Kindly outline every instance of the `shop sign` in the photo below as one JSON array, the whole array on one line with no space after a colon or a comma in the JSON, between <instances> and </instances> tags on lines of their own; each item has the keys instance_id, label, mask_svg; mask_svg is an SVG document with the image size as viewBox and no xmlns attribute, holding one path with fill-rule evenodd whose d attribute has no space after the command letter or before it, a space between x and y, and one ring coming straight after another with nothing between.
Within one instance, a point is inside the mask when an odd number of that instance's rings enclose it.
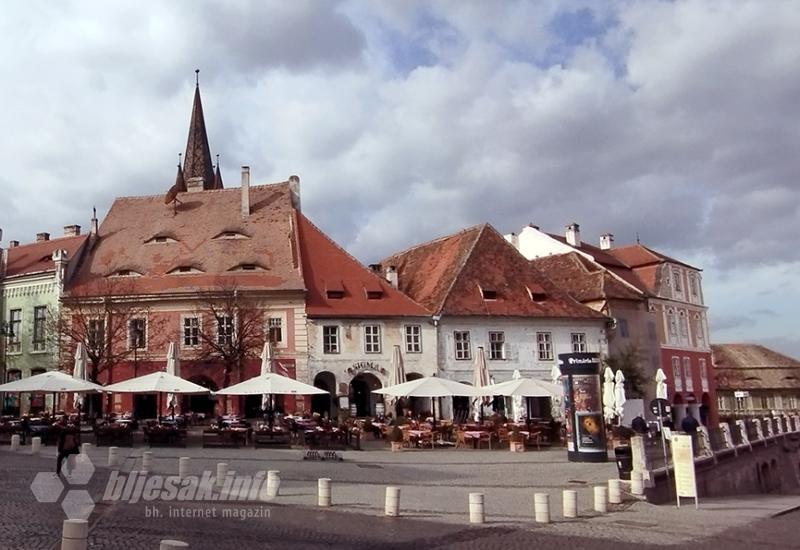
<instances>
[{"instance_id":1,"label":"shop sign","mask_svg":"<svg viewBox=\"0 0 800 550\"><path fill-rule=\"evenodd\" d=\"M350 375L354 376L362 373L369 372L385 376L388 374L388 371L384 368L371 361L359 361L361 362L356 362L345 371Z\"/></svg>"}]
</instances>

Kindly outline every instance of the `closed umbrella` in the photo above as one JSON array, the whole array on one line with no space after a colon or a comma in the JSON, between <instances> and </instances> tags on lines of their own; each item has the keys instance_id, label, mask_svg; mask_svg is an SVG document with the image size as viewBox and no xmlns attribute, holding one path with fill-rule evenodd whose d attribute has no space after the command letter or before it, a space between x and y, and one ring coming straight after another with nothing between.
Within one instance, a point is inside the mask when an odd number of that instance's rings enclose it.
<instances>
[{"instance_id":1,"label":"closed umbrella","mask_svg":"<svg viewBox=\"0 0 800 550\"><path fill-rule=\"evenodd\" d=\"M170 342L168 347L166 372L171 375L178 377L180 376L180 366L177 346L174 342ZM171 393L167 393L167 399L168 407L172 410L172 414L174 418L174 411L176 404L176 396Z\"/></svg>"},{"instance_id":2,"label":"closed umbrella","mask_svg":"<svg viewBox=\"0 0 800 550\"><path fill-rule=\"evenodd\" d=\"M77 380L84 381L86 380L87 358L85 349L82 343L78 343L76 347L74 362L74 366L72 376ZM83 399L81 393L73 393L73 406L80 412L83 406Z\"/></svg>"},{"instance_id":3,"label":"closed umbrella","mask_svg":"<svg viewBox=\"0 0 800 550\"><path fill-rule=\"evenodd\" d=\"M615 417L615 396L614 373L610 367L606 367L604 371L604 375L603 392L602 396L604 416L607 422L609 422Z\"/></svg>"},{"instance_id":4,"label":"closed umbrella","mask_svg":"<svg viewBox=\"0 0 800 550\"><path fill-rule=\"evenodd\" d=\"M626 401L625 389L624 384L625 378L622 371L618 370L615 375L614 402L615 412L619 419L619 423L621 424L624 414L624 405Z\"/></svg>"},{"instance_id":5,"label":"closed umbrella","mask_svg":"<svg viewBox=\"0 0 800 550\"><path fill-rule=\"evenodd\" d=\"M516 422L524 421L527 417L527 413L525 405L526 403L526 398L521 395L514 395L512 399L513 416ZM517 381L522 379L519 369L515 369L512 377L512 381ZM494 395L504 395L499 392Z\"/></svg>"},{"instance_id":6,"label":"closed umbrella","mask_svg":"<svg viewBox=\"0 0 800 550\"><path fill-rule=\"evenodd\" d=\"M389 383L390 386L394 386L402 384L406 382L406 377L400 346L396 344L393 349L393 353L390 366ZM388 405L393 408L396 404L399 398L390 398Z\"/></svg>"},{"instance_id":7,"label":"closed umbrella","mask_svg":"<svg viewBox=\"0 0 800 550\"><path fill-rule=\"evenodd\" d=\"M265 341L263 349L260 357L261 359L261 364L260 375L265 376L272 373L272 350L270 341ZM262 394L262 409L266 410L268 408L269 400L269 394Z\"/></svg>"},{"instance_id":8,"label":"closed umbrella","mask_svg":"<svg viewBox=\"0 0 800 550\"><path fill-rule=\"evenodd\" d=\"M473 386L477 389L489 385L489 377L484 348L478 347L475 361L473 377ZM481 421L483 417L483 407L492 401L490 396L485 396L473 401L473 405L475 408L474 415L475 421Z\"/></svg>"},{"instance_id":9,"label":"closed umbrella","mask_svg":"<svg viewBox=\"0 0 800 550\"><path fill-rule=\"evenodd\" d=\"M655 377L656 385L656 397L660 399L667 399L668 391L666 382L667 378L663 370L659 368L656 373Z\"/></svg>"},{"instance_id":10,"label":"closed umbrella","mask_svg":"<svg viewBox=\"0 0 800 550\"><path fill-rule=\"evenodd\" d=\"M558 395L551 398L551 415L555 421L563 421L563 389ZM562 379L562 374L558 364L554 364L550 371L551 382L556 385L562 388L561 377Z\"/></svg>"}]
</instances>

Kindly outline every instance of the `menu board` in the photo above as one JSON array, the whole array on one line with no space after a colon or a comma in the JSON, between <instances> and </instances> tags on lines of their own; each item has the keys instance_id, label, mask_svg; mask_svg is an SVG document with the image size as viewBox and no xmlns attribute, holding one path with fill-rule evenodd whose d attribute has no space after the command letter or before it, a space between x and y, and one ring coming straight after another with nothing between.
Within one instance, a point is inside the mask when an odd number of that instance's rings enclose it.
<instances>
[{"instance_id":1,"label":"menu board","mask_svg":"<svg viewBox=\"0 0 800 550\"><path fill-rule=\"evenodd\" d=\"M686 497L695 498L697 505L697 490L695 472L695 467L692 443L692 436L683 434L673 434L671 439L672 453L677 501L679 507L680 505L680 497Z\"/></svg>"}]
</instances>

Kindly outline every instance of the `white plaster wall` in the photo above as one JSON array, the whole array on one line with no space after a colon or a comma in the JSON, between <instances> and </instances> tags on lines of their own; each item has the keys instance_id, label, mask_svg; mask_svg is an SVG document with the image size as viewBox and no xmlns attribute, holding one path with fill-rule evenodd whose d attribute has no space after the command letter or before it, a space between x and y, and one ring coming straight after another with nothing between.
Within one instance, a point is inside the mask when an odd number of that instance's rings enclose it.
<instances>
[{"instance_id":1,"label":"white plaster wall","mask_svg":"<svg viewBox=\"0 0 800 550\"><path fill-rule=\"evenodd\" d=\"M568 253L577 250L572 247L556 240L545 233L531 226L525 226L515 238L518 238L520 253L528 259L532 259L545 256ZM503 235L507 241L512 242L512 235Z\"/></svg>"}]
</instances>

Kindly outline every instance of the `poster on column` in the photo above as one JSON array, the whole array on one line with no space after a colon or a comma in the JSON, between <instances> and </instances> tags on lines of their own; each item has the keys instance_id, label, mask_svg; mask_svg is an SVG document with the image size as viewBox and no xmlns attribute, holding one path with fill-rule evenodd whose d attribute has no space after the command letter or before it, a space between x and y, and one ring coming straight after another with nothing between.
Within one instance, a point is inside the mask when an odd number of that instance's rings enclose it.
<instances>
[{"instance_id":1,"label":"poster on column","mask_svg":"<svg viewBox=\"0 0 800 550\"><path fill-rule=\"evenodd\" d=\"M698 505L698 500L695 470L694 456L692 442L692 436L683 434L673 434L671 440L672 455L673 461L677 504L680 508L680 497L694 498L696 508Z\"/></svg>"}]
</instances>

